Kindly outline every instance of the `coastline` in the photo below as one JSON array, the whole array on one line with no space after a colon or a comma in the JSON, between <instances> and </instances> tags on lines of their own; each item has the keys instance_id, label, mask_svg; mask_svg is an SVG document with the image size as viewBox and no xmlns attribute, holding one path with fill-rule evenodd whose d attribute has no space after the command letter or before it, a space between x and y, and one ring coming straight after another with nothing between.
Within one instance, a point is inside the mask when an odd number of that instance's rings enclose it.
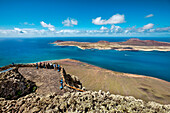
<instances>
[{"instance_id":1,"label":"coastline","mask_svg":"<svg viewBox=\"0 0 170 113\"><path fill-rule=\"evenodd\" d=\"M42 62L43 63L44 62L49 63L53 63L65 61L69 61L77 63L83 63L92 67L93 68L105 70L107 72L118 73L122 75L123 76L133 77L140 78L146 78L158 80L164 82L170 83L170 82L167 81L162 79L150 76L138 74L135 74L123 72L115 71L100 67L95 65L89 64L88 63L73 59L69 58L64 58L66 59L60 59L46 60L39 61L35 62L25 63L15 63L18 64L36 64L38 62ZM4 67L5 66L1 66L0 68Z\"/></svg>"},{"instance_id":2,"label":"coastline","mask_svg":"<svg viewBox=\"0 0 170 113\"><path fill-rule=\"evenodd\" d=\"M170 51L170 43L166 42L162 42L153 40L141 40L137 38L132 38L128 40L123 42L110 42L103 40L96 42L85 42L69 41L63 41L59 40L52 43L50 44L54 44L60 46L75 46L83 50L86 49L91 49L106 50L110 50L127 51Z\"/></svg>"},{"instance_id":3,"label":"coastline","mask_svg":"<svg viewBox=\"0 0 170 113\"><path fill-rule=\"evenodd\" d=\"M158 78L142 75L118 72L106 69L93 65L76 60L70 59L61 59L63 60L58 60L46 61L49 62L57 63L60 65L65 69L68 74L77 76L81 81L84 87L88 90L98 91L99 90L108 91L113 94L116 94L126 96L134 96L135 98L142 99L146 101L153 101L161 103L170 103L170 82Z\"/></svg>"},{"instance_id":4,"label":"coastline","mask_svg":"<svg viewBox=\"0 0 170 113\"><path fill-rule=\"evenodd\" d=\"M53 46L71 46L69 47L73 46L71 47L76 47L82 50L92 49L103 50L110 50L123 51L155 51L166 52L170 52L170 49L133 49L135 50L127 49L119 49L105 48L84 48L80 46L74 45L60 45L56 44ZM128 45L127 47L129 47Z\"/></svg>"},{"instance_id":5,"label":"coastline","mask_svg":"<svg viewBox=\"0 0 170 113\"><path fill-rule=\"evenodd\" d=\"M122 75L123 76L133 77L146 78L158 80L158 81L170 83L170 82L169 82L165 80L154 77L143 75L135 74L120 72L111 70L100 67L90 64L88 64L88 63L77 60L72 59L68 58L64 59L54 60L41 61L39 62L53 63L65 61L69 61L77 63L83 63L90 66L90 67L98 69L106 70L107 72L118 73ZM32 63L26 63L29 64L34 64Z\"/></svg>"},{"instance_id":6,"label":"coastline","mask_svg":"<svg viewBox=\"0 0 170 113\"><path fill-rule=\"evenodd\" d=\"M102 90L106 92L108 91L113 94L127 96L133 96L138 99L141 99L147 102L150 101L154 101L159 103L168 104L170 103L170 82L157 78L141 75L126 73L118 72L106 69L93 65L76 60L70 59L61 59L59 60L55 60L41 61L43 64L43 62L50 63L56 63L63 67L65 69L66 73L71 75L72 76L77 76L83 85L87 90L97 91ZM26 67L25 70L31 69ZM33 72L33 69L32 71L30 70L29 72ZM30 64L35 64L33 63L27 63ZM23 68L20 69L24 69L24 66ZM47 78L50 79L52 78Z\"/></svg>"}]
</instances>

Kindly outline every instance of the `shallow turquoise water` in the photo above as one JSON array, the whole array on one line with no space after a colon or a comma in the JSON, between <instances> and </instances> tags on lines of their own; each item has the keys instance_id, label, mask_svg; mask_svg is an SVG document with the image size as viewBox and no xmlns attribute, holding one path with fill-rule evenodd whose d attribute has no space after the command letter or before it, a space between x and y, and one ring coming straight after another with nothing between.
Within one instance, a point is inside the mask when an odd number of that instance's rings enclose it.
<instances>
[{"instance_id":1,"label":"shallow turquoise water","mask_svg":"<svg viewBox=\"0 0 170 113\"><path fill-rule=\"evenodd\" d=\"M18 63L27 63L41 61L58 59L62 59L69 58L78 60L92 64L98 66L108 69L121 72L125 72L129 73L140 74L155 77L169 81L170 81L170 52L157 52L159 51L145 52L140 51L138 52L126 51L104 50L82 50L76 47L61 46L55 46L49 43L53 42L57 40L69 40L80 41L95 42L100 40L115 41L124 41L130 38L126 38L120 37L122 38L110 37L105 38L89 37L90 38L84 37L78 37L74 38L70 37L62 37L60 38L0 38L0 66L2 66L10 64L13 62ZM170 38L155 38L151 37L153 38L140 38L143 39L150 39L154 40L170 42Z\"/></svg>"}]
</instances>

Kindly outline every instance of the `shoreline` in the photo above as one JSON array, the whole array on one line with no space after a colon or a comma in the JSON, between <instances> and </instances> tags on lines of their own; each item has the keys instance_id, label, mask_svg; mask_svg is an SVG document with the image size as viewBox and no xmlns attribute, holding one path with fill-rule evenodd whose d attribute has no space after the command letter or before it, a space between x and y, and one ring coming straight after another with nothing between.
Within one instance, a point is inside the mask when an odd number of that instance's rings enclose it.
<instances>
[{"instance_id":1,"label":"shoreline","mask_svg":"<svg viewBox=\"0 0 170 113\"><path fill-rule=\"evenodd\" d=\"M50 44L54 44L60 46L75 46L83 50L86 49L91 49L106 50L110 50L127 51L170 51L170 43L168 42L164 42L152 40L141 40L137 38L130 38L129 40L121 42L111 42L103 40L96 42L84 42L70 41L66 41L58 40Z\"/></svg>"},{"instance_id":2,"label":"shoreline","mask_svg":"<svg viewBox=\"0 0 170 113\"><path fill-rule=\"evenodd\" d=\"M162 79L150 76L145 75L135 74L128 73L115 71L104 68L97 66L84 62L77 60L69 58L65 58L67 59L52 60L43 61L39 61L43 63L44 62L50 63L51 61L52 63L64 61L71 61L77 63L83 63L92 67L98 69L104 70L109 72L123 74L122 76L134 77L139 78L146 78L158 80L163 82L170 83L170 82L167 81ZM31 64L33 63L29 63L27 64Z\"/></svg>"},{"instance_id":3,"label":"shoreline","mask_svg":"<svg viewBox=\"0 0 170 113\"><path fill-rule=\"evenodd\" d=\"M66 59L60 59L48 60L44 60L35 62L25 63L14 63L17 64L36 64L38 62L39 64L39 62L43 63L44 62L49 63L53 63L65 61L70 61L76 63L83 63L90 66L90 67L102 70L105 70L106 72L117 73L121 74L123 76L133 77L140 78L147 78L157 80L164 82L170 83L170 82L162 79L150 76L138 74L135 74L123 72L116 71L104 68L91 64L81 61L69 58L64 58ZM4 66L0 67L1 68L6 66Z\"/></svg>"},{"instance_id":4,"label":"shoreline","mask_svg":"<svg viewBox=\"0 0 170 113\"><path fill-rule=\"evenodd\" d=\"M118 49L104 48L84 48L80 46L72 45L62 45L54 44L54 46L66 46L70 47L68 46L72 47L76 47L82 50L90 50L94 49L99 50L109 50L122 51L137 51L138 52L143 51L143 52L145 51L148 52L146 51L151 52L157 51L160 52L170 52L170 50L166 50L156 49L141 49L137 50L123 49ZM53 44L53 43L52 42L52 44Z\"/></svg>"},{"instance_id":5,"label":"shoreline","mask_svg":"<svg viewBox=\"0 0 170 113\"><path fill-rule=\"evenodd\" d=\"M170 82L158 78L142 75L118 72L106 69L93 65L76 60L70 59L61 59L63 60L48 61L51 62L55 62L62 66L68 74L75 76L77 76L82 83L84 87L88 90L98 91L99 90L108 91L113 94L116 94L126 96L134 96L135 98L142 99L146 101L155 101L161 103L170 103L168 100L170 99Z\"/></svg>"},{"instance_id":6,"label":"shoreline","mask_svg":"<svg viewBox=\"0 0 170 113\"><path fill-rule=\"evenodd\" d=\"M154 101L160 103L168 104L170 103L169 98L170 100L170 82L163 80L158 78L141 75L126 73L118 72L106 69L93 65L87 63L72 59L61 59L59 60L53 60L41 61L43 64L43 62L50 63L57 63L64 68L67 74L70 75L78 77L78 78L86 89L89 90L95 91L102 90L107 92L108 91L113 94L127 96L133 96L138 99L141 99L147 102L150 101ZM22 66L18 69L23 69L28 71L34 73L33 71L34 70L36 70L35 66L34 64L34 69L32 66L32 70L28 70L31 69L31 68L26 66ZM34 63L27 63L29 64L27 65L32 64ZM39 72L43 73L42 71L43 69ZM50 76L48 79L51 80ZM56 73L53 75L56 76ZM45 71L46 75L48 75Z\"/></svg>"}]
</instances>

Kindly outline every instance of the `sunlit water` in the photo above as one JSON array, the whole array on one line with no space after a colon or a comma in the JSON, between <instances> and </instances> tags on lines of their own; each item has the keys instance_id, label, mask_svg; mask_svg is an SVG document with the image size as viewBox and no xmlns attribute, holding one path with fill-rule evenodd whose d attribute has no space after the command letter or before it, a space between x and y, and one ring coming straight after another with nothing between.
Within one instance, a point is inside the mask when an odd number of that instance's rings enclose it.
<instances>
[{"instance_id":1,"label":"sunlit water","mask_svg":"<svg viewBox=\"0 0 170 113\"><path fill-rule=\"evenodd\" d=\"M55 46L52 44L48 44L57 40L65 40L78 41L95 42L100 40L115 41L124 41L130 38L128 38L106 37L108 38L99 37L101 38L93 37L73 37L75 38L67 37L61 37L59 38L0 38L0 66L4 66L13 63L11 62L18 63L28 63L48 60L52 60L69 58L78 60L91 64L115 71L130 73L145 75L155 77L166 80L166 81L170 81L170 52L160 52L156 51L148 52L139 51L139 52L126 51L104 50L82 50L76 47L61 46ZM147 39L170 42L170 38L139 38L142 39Z\"/></svg>"}]
</instances>

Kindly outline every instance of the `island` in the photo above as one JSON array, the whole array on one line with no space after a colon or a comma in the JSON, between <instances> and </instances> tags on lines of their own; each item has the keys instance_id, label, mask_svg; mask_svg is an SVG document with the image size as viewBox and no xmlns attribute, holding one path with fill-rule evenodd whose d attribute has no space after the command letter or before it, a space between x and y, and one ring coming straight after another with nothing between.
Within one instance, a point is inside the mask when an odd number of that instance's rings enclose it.
<instances>
[{"instance_id":1,"label":"island","mask_svg":"<svg viewBox=\"0 0 170 113\"><path fill-rule=\"evenodd\" d=\"M127 51L170 51L170 43L166 42L163 42L151 40L141 40L137 38L132 38L128 40L123 42L110 42L106 41L90 42L84 42L68 41L63 41L59 40L52 43L53 44L55 44L59 46L75 46L79 48L84 50L87 49L91 49L106 50L110 50Z\"/></svg>"}]
</instances>

